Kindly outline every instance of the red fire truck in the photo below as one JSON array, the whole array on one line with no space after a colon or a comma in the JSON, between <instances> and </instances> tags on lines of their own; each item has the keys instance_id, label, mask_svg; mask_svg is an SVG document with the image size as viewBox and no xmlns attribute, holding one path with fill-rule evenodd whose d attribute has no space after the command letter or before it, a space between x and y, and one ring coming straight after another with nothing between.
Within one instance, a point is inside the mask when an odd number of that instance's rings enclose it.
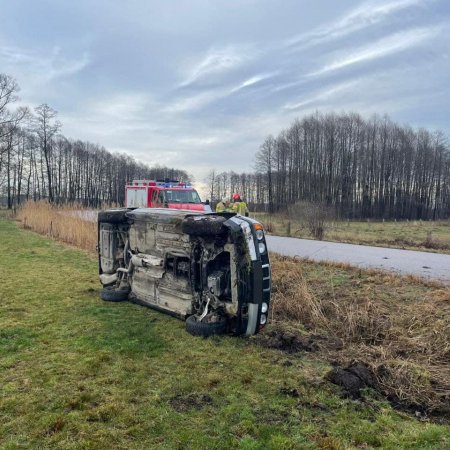
<instances>
[{"instance_id":1,"label":"red fire truck","mask_svg":"<svg viewBox=\"0 0 450 450\"><path fill-rule=\"evenodd\" d=\"M202 203L197 191L190 185L186 183L173 180L134 180L131 182L127 183L125 190L125 203L126 207L135 208L168 208L199 211L212 212L208 201Z\"/></svg>"}]
</instances>

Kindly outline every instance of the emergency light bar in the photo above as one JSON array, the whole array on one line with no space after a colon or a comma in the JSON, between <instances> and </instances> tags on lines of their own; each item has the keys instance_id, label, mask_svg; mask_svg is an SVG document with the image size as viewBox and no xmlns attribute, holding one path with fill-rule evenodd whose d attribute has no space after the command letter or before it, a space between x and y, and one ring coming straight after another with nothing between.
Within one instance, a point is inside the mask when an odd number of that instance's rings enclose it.
<instances>
[{"instance_id":1,"label":"emergency light bar","mask_svg":"<svg viewBox=\"0 0 450 450\"><path fill-rule=\"evenodd\" d=\"M156 181L152 180L134 180L131 182L127 182L127 186L133 187L134 186L156 186L166 188L175 188L188 189L192 189L192 185L185 182L181 182L176 180L167 181L157 180Z\"/></svg>"}]
</instances>

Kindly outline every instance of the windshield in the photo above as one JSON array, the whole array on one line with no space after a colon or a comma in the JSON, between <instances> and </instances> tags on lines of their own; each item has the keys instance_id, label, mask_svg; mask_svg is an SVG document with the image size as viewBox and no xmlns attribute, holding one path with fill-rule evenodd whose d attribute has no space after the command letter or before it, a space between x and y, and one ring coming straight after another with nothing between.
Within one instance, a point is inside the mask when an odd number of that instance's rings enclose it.
<instances>
[{"instance_id":1,"label":"windshield","mask_svg":"<svg viewBox=\"0 0 450 450\"><path fill-rule=\"evenodd\" d=\"M198 194L195 190L172 190L164 190L165 196L165 201L169 203L202 203Z\"/></svg>"}]
</instances>

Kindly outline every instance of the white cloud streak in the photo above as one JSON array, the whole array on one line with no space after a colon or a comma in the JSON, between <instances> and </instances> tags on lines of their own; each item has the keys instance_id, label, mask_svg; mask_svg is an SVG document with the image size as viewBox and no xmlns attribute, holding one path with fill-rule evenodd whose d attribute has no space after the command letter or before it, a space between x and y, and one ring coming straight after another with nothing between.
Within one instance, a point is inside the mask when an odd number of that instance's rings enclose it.
<instances>
[{"instance_id":1,"label":"white cloud streak","mask_svg":"<svg viewBox=\"0 0 450 450\"><path fill-rule=\"evenodd\" d=\"M435 0L394 0L385 2L378 0L373 0L361 4L356 8L335 22L315 29L309 32L301 34L287 41L286 44L296 50L303 49L318 44L331 41L337 38L345 36L381 22L394 14L406 9L429 3Z\"/></svg>"},{"instance_id":2,"label":"white cloud streak","mask_svg":"<svg viewBox=\"0 0 450 450\"><path fill-rule=\"evenodd\" d=\"M254 86L263 81L269 79L278 74L278 72L274 72L272 73L264 73L253 76L245 80L236 86L231 88L226 86L214 89L205 90L197 94L177 97L163 108L164 112L173 113L184 113L197 110L204 108L213 102L229 96L249 87Z\"/></svg>"},{"instance_id":3,"label":"white cloud streak","mask_svg":"<svg viewBox=\"0 0 450 450\"><path fill-rule=\"evenodd\" d=\"M247 79L237 86L231 89L230 93L234 93L248 87L250 87L259 83L262 81L269 79L273 77L278 74L278 72L274 72L272 73L265 73L253 76L252 77Z\"/></svg>"},{"instance_id":4,"label":"white cloud streak","mask_svg":"<svg viewBox=\"0 0 450 450\"><path fill-rule=\"evenodd\" d=\"M435 37L442 29L439 25L435 27L428 27L416 28L391 35L357 50L351 53L334 60L317 71L308 74L308 76L315 76L320 75L356 64L380 58L399 52L403 51L416 46L431 38Z\"/></svg>"},{"instance_id":5,"label":"white cloud streak","mask_svg":"<svg viewBox=\"0 0 450 450\"><path fill-rule=\"evenodd\" d=\"M204 79L209 76L216 76L225 72L227 72L240 66L250 58L249 53L244 49L239 49L232 47L228 47L221 49L216 49L210 50L202 60L191 68L187 77L178 87L186 87Z\"/></svg>"}]
</instances>

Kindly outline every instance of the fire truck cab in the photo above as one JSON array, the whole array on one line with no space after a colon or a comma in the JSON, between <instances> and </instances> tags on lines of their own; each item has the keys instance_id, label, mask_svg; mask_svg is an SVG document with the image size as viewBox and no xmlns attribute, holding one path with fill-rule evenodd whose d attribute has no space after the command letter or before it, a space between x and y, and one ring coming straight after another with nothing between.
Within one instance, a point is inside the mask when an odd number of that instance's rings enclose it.
<instances>
[{"instance_id":1,"label":"fire truck cab","mask_svg":"<svg viewBox=\"0 0 450 450\"><path fill-rule=\"evenodd\" d=\"M208 212L212 212L208 202L203 204L197 192L190 184L173 180L134 180L127 184L125 190L125 206L128 208L166 208Z\"/></svg>"}]
</instances>

